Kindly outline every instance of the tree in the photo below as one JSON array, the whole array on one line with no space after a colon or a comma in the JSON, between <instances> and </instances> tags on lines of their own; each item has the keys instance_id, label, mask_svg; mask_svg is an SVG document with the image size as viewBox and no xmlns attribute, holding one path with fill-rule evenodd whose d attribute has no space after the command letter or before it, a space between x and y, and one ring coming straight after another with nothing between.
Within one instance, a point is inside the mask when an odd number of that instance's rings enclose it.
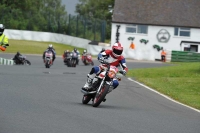
<instances>
[{"instance_id":1,"label":"tree","mask_svg":"<svg viewBox=\"0 0 200 133\"><path fill-rule=\"evenodd\" d=\"M98 19L105 20L107 24L106 31L106 39L110 39L111 33L111 27L112 13L112 9L114 6L114 0L79 0L79 2L76 6L76 13L77 13L82 16L88 17L92 17Z\"/></svg>"},{"instance_id":2,"label":"tree","mask_svg":"<svg viewBox=\"0 0 200 133\"><path fill-rule=\"evenodd\" d=\"M0 19L1 23L4 23L8 28L15 29L30 30L43 31L47 31L50 29L54 32L61 32L62 26L63 25L67 26L66 25L67 13L65 10L65 6L61 4L61 0L3 0L1 1L0 10L0 15L1 15Z\"/></svg>"}]
</instances>

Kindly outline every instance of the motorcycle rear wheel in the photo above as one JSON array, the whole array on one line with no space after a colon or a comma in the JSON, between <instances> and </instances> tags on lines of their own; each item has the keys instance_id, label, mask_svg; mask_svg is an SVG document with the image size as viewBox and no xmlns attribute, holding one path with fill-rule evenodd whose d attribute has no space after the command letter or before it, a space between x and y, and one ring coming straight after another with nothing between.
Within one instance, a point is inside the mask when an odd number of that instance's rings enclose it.
<instances>
[{"instance_id":1,"label":"motorcycle rear wheel","mask_svg":"<svg viewBox=\"0 0 200 133\"><path fill-rule=\"evenodd\" d=\"M105 84L105 85L102 86L100 93L95 95L92 105L94 107L98 107L103 100L104 100L106 95L107 95L110 85Z\"/></svg>"},{"instance_id":2,"label":"motorcycle rear wheel","mask_svg":"<svg viewBox=\"0 0 200 133\"><path fill-rule=\"evenodd\" d=\"M92 97L89 95L83 95L82 102L84 104L88 104L88 103L91 99Z\"/></svg>"}]
</instances>

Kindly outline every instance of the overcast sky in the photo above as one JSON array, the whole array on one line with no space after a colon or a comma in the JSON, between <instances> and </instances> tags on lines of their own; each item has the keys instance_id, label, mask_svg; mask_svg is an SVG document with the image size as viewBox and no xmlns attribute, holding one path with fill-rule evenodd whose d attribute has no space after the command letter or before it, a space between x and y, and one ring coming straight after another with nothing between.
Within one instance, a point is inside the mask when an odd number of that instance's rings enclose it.
<instances>
[{"instance_id":1,"label":"overcast sky","mask_svg":"<svg viewBox=\"0 0 200 133\"><path fill-rule=\"evenodd\" d=\"M75 8L76 4L80 1L78 0L62 0L62 2L65 6L68 14L72 14L75 15Z\"/></svg>"}]
</instances>

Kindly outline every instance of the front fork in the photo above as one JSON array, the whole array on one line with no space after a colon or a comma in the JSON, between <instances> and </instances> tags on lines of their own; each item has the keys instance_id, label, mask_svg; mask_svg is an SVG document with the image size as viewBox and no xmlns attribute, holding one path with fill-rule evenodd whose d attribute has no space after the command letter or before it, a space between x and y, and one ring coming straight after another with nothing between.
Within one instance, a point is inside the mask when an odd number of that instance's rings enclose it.
<instances>
[{"instance_id":1,"label":"front fork","mask_svg":"<svg viewBox=\"0 0 200 133\"><path fill-rule=\"evenodd\" d=\"M100 84L98 89L97 90L97 94L100 94L101 88L105 81L105 77L104 77L101 82L101 84ZM110 82L106 81L106 85L107 83L109 86L113 83L111 82Z\"/></svg>"}]
</instances>

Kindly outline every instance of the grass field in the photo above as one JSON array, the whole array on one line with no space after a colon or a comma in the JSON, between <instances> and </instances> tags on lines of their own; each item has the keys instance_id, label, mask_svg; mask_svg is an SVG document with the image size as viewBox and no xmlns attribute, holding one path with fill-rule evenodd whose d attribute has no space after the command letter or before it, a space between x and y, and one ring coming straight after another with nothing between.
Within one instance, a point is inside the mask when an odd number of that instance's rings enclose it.
<instances>
[{"instance_id":1,"label":"grass field","mask_svg":"<svg viewBox=\"0 0 200 133\"><path fill-rule=\"evenodd\" d=\"M175 64L177 65L164 67L156 68L137 69L131 70L128 72L128 76L133 77L138 81L170 97L187 105L191 106L195 108L200 109L200 64L199 62L197 63L177 63Z\"/></svg>"},{"instance_id":2,"label":"grass field","mask_svg":"<svg viewBox=\"0 0 200 133\"><path fill-rule=\"evenodd\" d=\"M49 44L53 44L53 46L56 50L56 54L58 55L62 55L64 51L68 49L68 50L72 51L74 48L74 46L66 45L57 43L49 42L43 42L33 41L17 40L11 40L10 38L9 42L10 46L8 47L4 53L16 53L18 51L23 54L40 54L42 55L44 51L45 51ZM82 48L75 47L81 52L79 53L82 53L84 49Z\"/></svg>"}]
</instances>

